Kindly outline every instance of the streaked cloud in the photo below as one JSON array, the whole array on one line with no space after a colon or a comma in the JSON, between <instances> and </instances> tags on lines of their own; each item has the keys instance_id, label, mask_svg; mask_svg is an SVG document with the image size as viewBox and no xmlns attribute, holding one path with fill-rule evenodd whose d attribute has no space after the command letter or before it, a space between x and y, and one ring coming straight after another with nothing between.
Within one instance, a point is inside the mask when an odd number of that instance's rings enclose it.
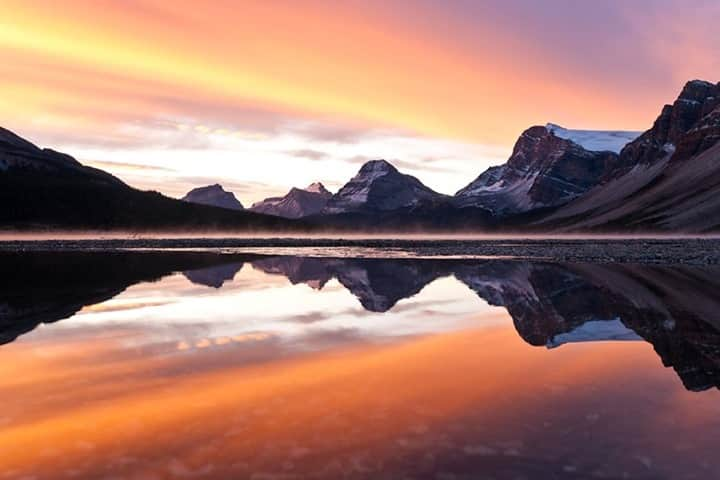
<instances>
[{"instance_id":1,"label":"streaked cloud","mask_svg":"<svg viewBox=\"0 0 720 480\"><path fill-rule=\"evenodd\" d=\"M101 169L110 170L124 170L132 172L174 172L172 168L139 164L116 162L108 162L96 160L85 161L85 164Z\"/></svg>"},{"instance_id":2,"label":"streaked cloud","mask_svg":"<svg viewBox=\"0 0 720 480\"><path fill-rule=\"evenodd\" d=\"M411 161L395 158L373 158L362 155L357 155L344 160L351 164L360 165L372 160L382 159L388 161L397 168L401 170L405 169L418 170L425 172L448 172L453 170L453 168L431 165L439 160L424 158L419 158L413 161Z\"/></svg>"},{"instance_id":3,"label":"streaked cloud","mask_svg":"<svg viewBox=\"0 0 720 480\"><path fill-rule=\"evenodd\" d=\"M716 41L720 6L712 0L679 0L580 2L565 0L408 1L286 2L243 1L242 10L231 0L188 6L163 0L116 2L109 0L6 0L0 4L0 112L4 126L41 145L64 150L84 161L149 165L146 171L125 169L120 176L134 185L175 195L188 184L174 184L178 177L220 179L222 183L267 185L266 192L248 193L243 202L252 203L271 191L278 193L319 180L338 187L357 170L352 158L386 158L439 191L451 194L491 165L506 160L515 139L526 127L551 121L573 127L641 130L650 126L661 105L673 99L684 81L695 77L713 80L720 68L720 44ZM179 176L166 176L162 168L175 170Z\"/></svg>"},{"instance_id":4,"label":"streaked cloud","mask_svg":"<svg viewBox=\"0 0 720 480\"><path fill-rule=\"evenodd\" d=\"M329 155L328 153L316 150L308 149L302 149L296 150L286 152L292 156L312 160L319 160L327 158Z\"/></svg>"}]
</instances>

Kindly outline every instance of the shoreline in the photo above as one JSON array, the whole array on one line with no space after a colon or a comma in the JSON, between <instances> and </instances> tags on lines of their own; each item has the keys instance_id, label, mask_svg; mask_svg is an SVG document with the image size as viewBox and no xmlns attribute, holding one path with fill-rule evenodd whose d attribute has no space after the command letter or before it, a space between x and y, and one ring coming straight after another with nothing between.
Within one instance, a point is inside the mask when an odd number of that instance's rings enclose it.
<instances>
[{"instance_id":1,"label":"shoreline","mask_svg":"<svg viewBox=\"0 0 720 480\"><path fill-rule=\"evenodd\" d=\"M7 254L29 252L107 252L131 250L154 251L192 250L222 253L256 253L270 255L344 257L402 258L443 258L514 259L563 262L669 264L710 265L720 264L720 238L605 238L581 239L558 238L450 239L376 239L278 238L171 238L39 240L0 240L0 252Z\"/></svg>"}]
</instances>

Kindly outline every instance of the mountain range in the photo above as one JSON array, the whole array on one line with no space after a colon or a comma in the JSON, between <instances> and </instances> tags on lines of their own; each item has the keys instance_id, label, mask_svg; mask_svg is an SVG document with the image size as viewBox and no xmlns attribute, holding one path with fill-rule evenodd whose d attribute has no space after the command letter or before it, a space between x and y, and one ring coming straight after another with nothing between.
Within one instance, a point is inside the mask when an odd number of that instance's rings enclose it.
<instances>
[{"instance_id":1,"label":"mountain range","mask_svg":"<svg viewBox=\"0 0 720 480\"><path fill-rule=\"evenodd\" d=\"M250 210L260 213L278 216L286 218L300 218L318 214L323 211L329 201L332 197L332 193L327 190L322 183L317 182L310 185L306 189L292 188L284 197L272 197L256 203L251 206Z\"/></svg>"},{"instance_id":2,"label":"mountain range","mask_svg":"<svg viewBox=\"0 0 720 480\"><path fill-rule=\"evenodd\" d=\"M237 211L173 199L156 192L136 190L107 172L82 165L71 156L48 149L42 149L7 130L0 128L0 228L43 230L51 229L146 230L259 230L289 230L306 228L292 221L245 211Z\"/></svg>"},{"instance_id":3,"label":"mountain range","mask_svg":"<svg viewBox=\"0 0 720 480\"><path fill-rule=\"evenodd\" d=\"M570 130L557 125L531 126L520 135L506 164L489 168L453 196L437 193L412 176L402 173L386 160L370 160L334 195L318 182L306 188L292 188L285 196L266 199L245 210L235 196L217 184L191 190L181 202L156 193L137 191L110 174L84 166L71 157L48 149L41 149L6 130L0 130L0 203L7 206L0 213L0 224L10 227L92 227L102 229L136 228L145 229L192 228L288 230L440 231L625 232L712 232L720 229L720 85L695 79L687 83L674 103L664 106L651 128L644 132Z\"/></svg>"}]
</instances>

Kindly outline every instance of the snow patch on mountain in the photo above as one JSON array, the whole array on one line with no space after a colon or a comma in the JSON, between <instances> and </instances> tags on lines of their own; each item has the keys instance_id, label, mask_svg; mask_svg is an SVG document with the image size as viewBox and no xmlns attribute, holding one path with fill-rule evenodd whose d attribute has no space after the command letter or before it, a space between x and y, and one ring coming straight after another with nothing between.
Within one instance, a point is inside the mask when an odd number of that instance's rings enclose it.
<instances>
[{"instance_id":1,"label":"snow patch on mountain","mask_svg":"<svg viewBox=\"0 0 720 480\"><path fill-rule=\"evenodd\" d=\"M625 326L619 318L609 320L594 320L586 322L569 332L557 335L548 341L547 348L555 348L567 343L591 342L600 341L637 341L643 339L632 330Z\"/></svg>"},{"instance_id":2,"label":"snow patch on mountain","mask_svg":"<svg viewBox=\"0 0 720 480\"><path fill-rule=\"evenodd\" d=\"M552 123L548 123L545 128L557 137L572 141L577 144L590 151L610 151L618 154L624 146L638 138L643 132L629 131L608 131L576 130L568 129Z\"/></svg>"},{"instance_id":3,"label":"snow patch on mountain","mask_svg":"<svg viewBox=\"0 0 720 480\"><path fill-rule=\"evenodd\" d=\"M351 183L358 186L354 189L350 188L346 189L346 202L353 204L359 204L367 201L370 190L374 181L381 177L388 175L392 169L389 163L382 161L371 161L366 163L357 175L351 179Z\"/></svg>"},{"instance_id":4,"label":"snow patch on mountain","mask_svg":"<svg viewBox=\"0 0 720 480\"><path fill-rule=\"evenodd\" d=\"M617 154L607 148L597 151L589 150L578 142L588 144L589 139L595 142L589 146L596 148L600 143L600 135L591 136L588 132L581 132L585 138L572 131L551 124L547 126L532 126L523 132L514 146L512 155L504 165L489 168L467 186L456 193L455 204L462 208L469 207L482 208L500 216L512 215L541 208L550 208L565 204L583 194L598 184L603 176L612 169L617 160ZM577 141L570 140L561 136L570 136L570 132ZM606 140L603 145L608 145Z\"/></svg>"},{"instance_id":5,"label":"snow patch on mountain","mask_svg":"<svg viewBox=\"0 0 720 480\"><path fill-rule=\"evenodd\" d=\"M526 174L517 180L510 182L503 178L496 178L488 180L484 179L461 190L457 195L464 196L479 196L485 194L491 194L502 193L503 197L502 202L511 202L513 206L520 208L526 207L530 205L528 194L538 176L538 172L534 172ZM500 167L497 172L501 175L509 168L505 165ZM494 175L495 171L490 173ZM502 212L502 209L497 210ZM488 202L491 204L495 202Z\"/></svg>"}]
</instances>

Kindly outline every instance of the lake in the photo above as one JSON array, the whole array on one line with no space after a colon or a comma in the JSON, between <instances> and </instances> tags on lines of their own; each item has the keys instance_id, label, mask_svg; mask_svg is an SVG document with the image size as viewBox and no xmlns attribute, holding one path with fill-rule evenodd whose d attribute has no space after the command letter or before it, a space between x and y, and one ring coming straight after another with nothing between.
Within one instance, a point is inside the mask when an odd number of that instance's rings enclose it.
<instances>
[{"instance_id":1,"label":"lake","mask_svg":"<svg viewBox=\"0 0 720 480\"><path fill-rule=\"evenodd\" d=\"M497 258L420 258L320 249L293 254L200 251L33 252L0 254L0 479L306 479L584 479L589 478L700 479L720 478L720 267L711 265L619 264Z\"/></svg>"}]
</instances>

